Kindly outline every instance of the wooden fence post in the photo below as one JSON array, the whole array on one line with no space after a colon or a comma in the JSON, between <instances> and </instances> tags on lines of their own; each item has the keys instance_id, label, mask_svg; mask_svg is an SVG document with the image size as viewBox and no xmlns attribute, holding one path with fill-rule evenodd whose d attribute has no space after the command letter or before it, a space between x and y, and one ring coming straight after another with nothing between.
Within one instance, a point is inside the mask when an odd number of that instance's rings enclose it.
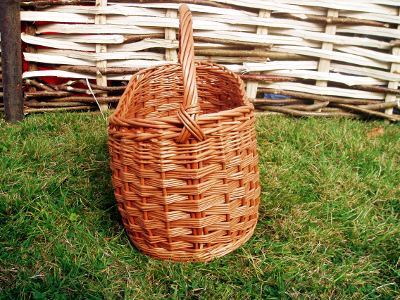
<instances>
[{"instance_id":1,"label":"wooden fence post","mask_svg":"<svg viewBox=\"0 0 400 300\"><path fill-rule=\"evenodd\" d=\"M1 37L3 86L3 98L5 110L5 115L6 121L13 122L21 121L24 116L24 104L22 88L22 68L21 45L21 33L20 10L20 0L1 0L0 5L1 33Z\"/></svg>"}]
</instances>

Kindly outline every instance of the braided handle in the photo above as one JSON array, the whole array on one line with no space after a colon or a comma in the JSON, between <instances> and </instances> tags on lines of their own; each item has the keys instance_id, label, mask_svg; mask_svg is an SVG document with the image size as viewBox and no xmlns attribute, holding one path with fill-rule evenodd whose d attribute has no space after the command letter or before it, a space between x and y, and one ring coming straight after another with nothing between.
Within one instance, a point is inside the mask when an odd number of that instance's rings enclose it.
<instances>
[{"instance_id":1,"label":"braided handle","mask_svg":"<svg viewBox=\"0 0 400 300\"><path fill-rule=\"evenodd\" d=\"M200 111L200 108L198 104L198 94L196 82L196 72L195 63L194 44L192 22L192 15L187 5L184 4L179 7L180 22L179 33L180 33L179 46L179 62L182 66L183 78L184 94L183 103L178 112L178 117L184 126L182 131L177 140L178 143L186 143L191 135L199 141L203 141L206 137L197 123L197 118Z\"/></svg>"}]
</instances>

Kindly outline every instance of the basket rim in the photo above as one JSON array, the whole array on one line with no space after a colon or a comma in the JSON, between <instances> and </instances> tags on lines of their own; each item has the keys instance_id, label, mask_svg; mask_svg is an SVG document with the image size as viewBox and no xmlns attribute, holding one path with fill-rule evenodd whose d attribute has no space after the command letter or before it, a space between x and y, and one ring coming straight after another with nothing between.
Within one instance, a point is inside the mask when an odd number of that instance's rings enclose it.
<instances>
[{"instance_id":1,"label":"basket rim","mask_svg":"<svg viewBox=\"0 0 400 300\"><path fill-rule=\"evenodd\" d=\"M181 124L181 122L177 116L160 117L140 118L126 118L113 114L108 118L110 125L114 125L121 126L154 128L161 128L164 126L170 126L173 124ZM207 114L203 114L199 115L198 120L200 124L208 121L222 117L234 116L235 115L239 116L245 113L251 112L254 108L253 104L249 102L248 104L233 108L234 109L225 110L214 113Z\"/></svg>"},{"instance_id":2,"label":"basket rim","mask_svg":"<svg viewBox=\"0 0 400 300\"><path fill-rule=\"evenodd\" d=\"M239 87L242 93L243 103L244 104L228 110L222 110L217 112L206 114L199 114L197 119L199 123L218 117L222 117L242 114L254 110L254 105L249 100L245 92L243 80L235 73L224 66L206 61L196 61L194 65L198 66L215 67L227 73L237 80ZM124 103L120 100L116 109L112 115L108 117L109 124L121 126L132 126L152 128L159 128L164 125L179 124L181 123L177 116L159 117L137 118L133 117L127 118L121 116L121 109ZM137 80L140 80L140 76L146 73L151 72L168 67L181 67L180 63L168 63L144 69L133 75L127 87L125 92L130 88L131 84ZM121 99L125 97L125 93L121 97Z\"/></svg>"}]
</instances>

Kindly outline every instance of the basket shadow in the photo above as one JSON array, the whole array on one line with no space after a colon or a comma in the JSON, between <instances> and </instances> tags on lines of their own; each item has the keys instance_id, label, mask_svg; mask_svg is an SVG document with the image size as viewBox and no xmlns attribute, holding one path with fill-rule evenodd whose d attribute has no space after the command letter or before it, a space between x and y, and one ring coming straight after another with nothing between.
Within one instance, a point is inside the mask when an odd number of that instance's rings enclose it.
<instances>
[{"instance_id":1,"label":"basket shadow","mask_svg":"<svg viewBox=\"0 0 400 300\"><path fill-rule=\"evenodd\" d=\"M109 155L106 142L96 144L98 151L96 151L94 159L99 163L92 167L87 173L89 183L90 195L92 195L91 200L96 200L95 208L105 213L109 218L101 221L101 225L105 227L110 227L110 220L113 225L112 233L116 235L124 228L121 217L118 210L116 201L114 196L114 192L112 182L112 174L109 165Z\"/></svg>"}]
</instances>

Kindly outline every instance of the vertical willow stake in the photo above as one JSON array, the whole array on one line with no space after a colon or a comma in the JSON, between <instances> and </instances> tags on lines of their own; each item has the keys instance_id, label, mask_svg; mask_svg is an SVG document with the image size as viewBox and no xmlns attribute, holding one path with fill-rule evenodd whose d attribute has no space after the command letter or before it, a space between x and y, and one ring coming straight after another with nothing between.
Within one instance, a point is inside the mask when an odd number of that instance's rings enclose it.
<instances>
[{"instance_id":1,"label":"vertical willow stake","mask_svg":"<svg viewBox=\"0 0 400 300\"><path fill-rule=\"evenodd\" d=\"M96 84L105 87L107 87L108 82L107 81L107 76L101 73L100 70L102 69L106 69L107 67L107 61L106 60L102 61L97 61L96 64L97 68L98 68L96 76ZM99 14L95 16L95 24L106 24L107 22L106 15L100 14ZM96 53L107 53L107 45L103 44L96 44ZM107 7L108 3L108 0L96 0L96 7L99 8ZM103 104L99 107L102 113L108 110L108 106L107 104ZM98 96L104 97L108 97L107 93L103 93Z\"/></svg>"},{"instance_id":2,"label":"vertical willow stake","mask_svg":"<svg viewBox=\"0 0 400 300\"><path fill-rule=\"evenodd\" d=\"M167 47L166 52L166 60L168 61L177 62L178 60L177 49L168 49ZM174 41L178 38L177 37L176 29L172 28L166 28L165 31L165 39L169 41ZM169 9L166 12L166 17L169 18L174 18L176 19L179 13L175 10Z\"/></svg>"},{"instance_id":3,"label":"vertical willow stake","mask_svg":"<svg viewBox=\"0 0 400 300\"><path fill-rule=\"evenodd\" d=\"M396 102L398 97L394 94L387 94L385 98L385 102ZM394 89L398 89L399 87L399 82L397 81L392 81L388 83L388 88ZM395 73L399 69L400 65L396 63L392 63L390 70L390 72ZM396 56L400 56L400 47L396 46L398 47L393 47L392 52L392 54ZM389 115L393 115L394 109L392 108L388 108L390 109L386 109L385 113ZM400 16L400 7L398 10L398 16ZM400 30L400 25L398 25L397 29Z\"/></svg>"},{"instance_id":4,"label":"vertical willow stake","mask_svg":"<svg viewBox=\"0 0 400 300\"><path fill-rule=\"evenodd\" d=\"M246 87L246 92L247 96L251 99L255 99L257 98L258 88L258 82L254 81L248 81ZM265 35L268 34L268 27L258 26L257 29L257 34L261 35ZM264 10L260 10L259 13L259 17L262 18L270 18L271 14L271 12ZM261 50L265 50L262 48L258 49ZM257 49L258 48L254 49L257 50ZM257 73L255 74L260 74L258 73Z\"/></svg>"},{"instance_id":5,"label":"vertical willow stake","mask_svg":"<svg viewBox=\"0 0 400 300\"><path fill-rule=\"evenodd\" d=\"M318 72L328 73L330 72L331 64L331 60L323 58L320 58L318 66ZM337 30L337 26L334 24L327 23L325 28L325 32L326 34L335 35ZM328 19L333 17L335 18L339 17L339 11L335 9L328 9L327 13L327 17ZM322 49L324 50L333 51L334 47L334 43L323 42L322 45ZM317 80L316 85L320 87L328 87L328 81ZM319 109L318 112L322 112L322 109ZM316 104L319 102L315 101L313 102Z\"/></svg>"},{"instance_id":6,"label":"vertical willow stake","mask_svg":"<svg viewBox=\"0 0 400 300\"><path fill-rule=\"evenodd\" d=\"M20 11L20 0L1 0L0 5L1 33L2 67L3 77L3 98L5 110L5 116L7 122L14 122L21 121L24 116L24 106L22 90L22 69L21 46L21 34Z\"/></svg>"}]
</instances>

